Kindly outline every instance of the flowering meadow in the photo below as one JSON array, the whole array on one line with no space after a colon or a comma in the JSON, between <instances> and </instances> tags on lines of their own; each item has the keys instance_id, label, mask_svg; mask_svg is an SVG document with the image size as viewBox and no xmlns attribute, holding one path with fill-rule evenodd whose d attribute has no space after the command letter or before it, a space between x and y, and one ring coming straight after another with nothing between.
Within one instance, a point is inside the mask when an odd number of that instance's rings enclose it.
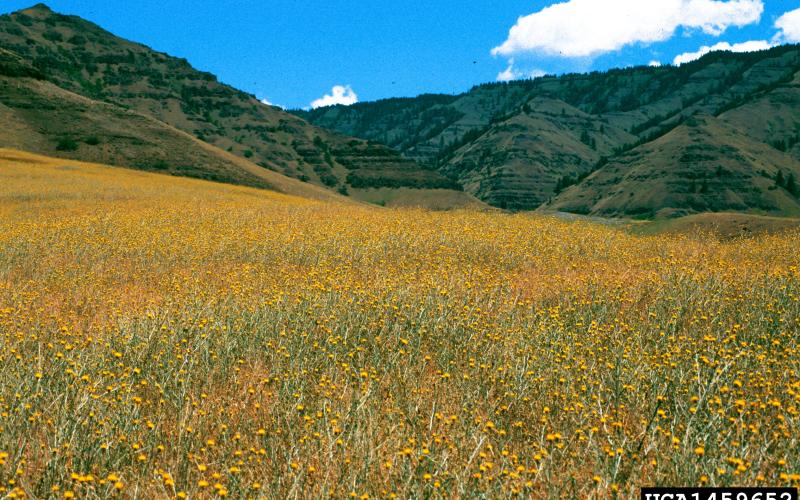
<instances>
[{"instance_id":1,"label":"flowering meadow","mask_svg":"<svg viewBox=\"0 0 800 500\"><path fill-rule=\"evenodd\" d=\"M696 234L640 236L620 228L537 215L470 211L437 212L307 200L266 191L4 152L0 166L0 498L64 498L551 497L637 497L642 485L788 485L800 483L800 271L800 232L724 241Z\"/></svg>"}]
</instances>

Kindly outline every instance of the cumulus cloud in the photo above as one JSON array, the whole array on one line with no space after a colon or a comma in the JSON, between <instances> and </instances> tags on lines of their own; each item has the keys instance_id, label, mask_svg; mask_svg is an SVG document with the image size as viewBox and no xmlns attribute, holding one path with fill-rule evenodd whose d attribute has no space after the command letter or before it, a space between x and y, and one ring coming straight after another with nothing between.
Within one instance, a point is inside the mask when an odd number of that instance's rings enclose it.
<instances>
[{"instance_id":1,"label":"cumulus cloud","mask_svg":"<svg viewBox=\"0 0 800 500\"><path fill-rule=\"evenodd\" d=\"M649 67L659 67L661 66L661 62L657 60L651 60L648 64Z\"/></svg>"},{"instance_id":2,"label":"cumulus cloud","mask_svg":"<svg viewBox=\"0 0 800 500\"><path fill-rule=\"evenodd\" d=\"M514 69L513 64L513 59L504 71L500 72L496 77L497 81L505 82L513 80L518 79L520 75L518 71Z\"/></svg>"},{"instance_id":3,"label":"cumulus cloud","mask_svg":"<svg viewBox=\"0 0 800 500\"><path fill-rule=\"evenodd\" d=\"M510 30L506 42L492 50L492 54L509 57L516 54L533 53L541 55L573 58L590 57L617 50L630 44L659 42L670 39L679 27L700 30L707 34L718 36L731 26L739 27L759 22L764 9L763 0L603 0L569 0L545 8L538 12L520 18Z\"/></svg>"},{"instance_id":4,"label":"cumulus cloud","mask_svg":"<svg viewBox=\"0 0 800 500\"><path fill-rule=\"evenodd\" d=\"M285 109L285 107L279 104L277 104L270 102L267 98L263 98L259 101L263 104L270 106L278 107L282 109Z\"/></svg>"},{"instance_id":5,"label":"cumulus cloud","mask_svg":"<svg viewBox=\"0 0 800 500\"><path fill-rule=\"evenodd\" d=\"M800 42L800 8L787 12L777 19L775 23L775 26L779 31L775 38L775 42L786 43L796 43Z\"/></svg>"},{"instance_id":6,"label":"cumulus cloud","mask_svg":"<svg viewBox=\"0 0 800 500\"><path fill-rule=\"evenodd\" d=\"M777 19L774 26L778 31L771 41L761 40L750 41L732 44L725 42L721 42L711 46L704 46L695 52L689 52L681 54L675 57L673 64L678 65L695 60L712 51L750 52L768 49L782 43L796 43L800 42L800 8L787 12Z\"/></svg>"},{"instance_id":7,"label":"cumulus cloud","mask_svg":"<svg viewBox=\"0 0 800 500\"><path fill-rule=\"evenodd\" d=\"M689 52L681 54L675 57L673 61L673 65L679 65L696 60L709 53L715 51L748 52L763 50L773 47L773 43L763 40L751 41L740 43L731 44L727 42L721 42L711 46L704 46L695 52Z\"/></svg>"},{"instance_id":8,"label":"cumulus cloud","mask_svg":"<svg viewBox=\"0 0 800 500\"><path fill-rule=\"evenodd\" d=\"M358 102L358 96L349 85L337 85L332 88L330 95L329 93L320 98L315 100L311 103L311 107L314 109L321 107L330 106L339 104L344 105L351 105Z\"/></svg>"},{"instance_id":9,"label":"cumulus cloud","mask_svg":"<svg viewBox=\"0 0 800 500\"><path fill-rule=\"evenodd\" d=\"M526 71L519 70L515 67L513 58L509 60L508 67L496 76L497 81L506 82L526 78L535 78L545 76L547 72L537 69Z\"/></svg>"}]
</instances>

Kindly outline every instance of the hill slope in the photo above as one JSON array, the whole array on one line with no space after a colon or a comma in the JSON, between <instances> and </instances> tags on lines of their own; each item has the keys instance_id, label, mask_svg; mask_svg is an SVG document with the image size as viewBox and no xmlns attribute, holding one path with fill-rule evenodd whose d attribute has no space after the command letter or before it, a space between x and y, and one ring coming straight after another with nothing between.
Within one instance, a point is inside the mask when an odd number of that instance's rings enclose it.
<instances>
[{"instance_id":1,"label":"hill slope","mask_svg":"<svg viewBox=\"0 0 800 500\"><path fill-rule=\"evenodd\" d=\"M479 86L460 96L426 95L411 99L397 99L295 112L313 123L372 140L381 140L408 156L435 167L463 185L466 191L493 205L515 209L534 209L555 198L554 207L573 208L575 192L557 201L564 188L579 182L606 163L617 172L636 167L657 145L651 144L694 117L704 123L721 123L701 128L702 134L710 134L707 144L733 148L748 156L764 155L771 162L767 172L795 172L800 158L800 102L796 93L796 80L800 66L800 49L796 46L782 46L766 51L746 54L714 53L679 67L642 67ZM598 212L622 215L653 214L668 208L680 213L704 210L749 210L783 213L793 211L797 200L774 200L762 181L727 187L722 190L758 189L760 195L746 198L743 206L735 196L698 201L702 197L652 196L647 192L673 185L646 178L635 189L642 190L640 203L624 203L609 209L598 206ZM664 169L690 185L691 175L701 175L708 165L686 160L697 145L693 134L681 133L668 140L674 157L666 154L647 157L654 169ZM608 199L613 192L626 189L604 181L605 191L584 197ZM748 170L747 179L759 179L759 162L738 165ZM598 184L586 184L587 192L598 188ZM578 210L595 209L581 205ZM751 206L748 200L761 200Z\"/></svg>"},{"instance_id":2,"label":"hill slope","mask_svg":"<svg viewBox=\"0 0 800 500\"><path fill-rule=\"evenodd\" d=\"M595 215L644 217L684 215L690 213L731 211L765 213L800 214L800 202L796 193L774 183L778 174L796 179L800 176L800 165L786 153L751 138L722 119L706 117L681 125L664 136L620 155L589 176L581 183L568 189L546 207L558 210Z\"/></svg>"},{"instance_id":3,"label":"hill slope","mask_svg":"<svg viewBox=\"0 0 800 500\"><path fill-rule=\"evenodd\" d=\"M30 66L0 49L0 121L5 125L0 131L0 142L5 147L69 158L128 167L142 170L270 189L312 198L330 199L339 197L329 191L282 175L260 167L205 143L185 133L147 116L106 103L95 101L62 89L44 80L27 77L11 77L10 74L38 75Z\"/></svg>"},{"instance_id":4,"label":"hill slope","mask_svg":"<svg viewBox=\"0 0 800 500\"><path fill-rule=\"evenodd\" d=\"M195 69L186 61L120 38L81 18L57 14L40 3L35 7L0 17L0 44L4 49L8 77L38 77L74 94L114 105L157 120L269 170L345 193L353 189L410 187L433 189L460 189L459 185L434 170L423 168L383 145L315 127L300 118L258 101L255 97L218 82L215 76ZM162 164L156 152L161 148L153 147L153 153L143 160L141 148L131 154L143 161ZM78 142L82 139L67 128L61 130L66 140ZM109 158L96 158L90 155L85 159L111 161L128 165L132 163ZM54 154L53 148L40 143L38 152ZM20 73L18 61L29 61L25 74ZM8 138L0 136L0 144L15 146ZM185 168L169 166L186 174ZM85 147L72 156L81 156Z\"/></svg>"}]
</instances>

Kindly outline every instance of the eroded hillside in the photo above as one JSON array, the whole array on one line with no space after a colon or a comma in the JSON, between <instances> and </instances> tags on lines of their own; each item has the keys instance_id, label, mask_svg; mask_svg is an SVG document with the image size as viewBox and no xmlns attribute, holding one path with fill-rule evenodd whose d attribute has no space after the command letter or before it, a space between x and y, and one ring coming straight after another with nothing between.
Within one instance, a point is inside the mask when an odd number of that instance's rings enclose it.
<instances>
[{"instance_id":1,"label":"eroded hillside","mask_svg":"<svg viewBox=\"0 0 800 500\"><path fill-rule=\"evenodd\" d=\"M559 195L575 183L585 198L608 199L628 187L604 181L604 192L596 192L598 184L581 182L593 172L606 167L609 179L640 176L636 203L612 203L583 205L577 209L622 215L653 214L663 211L736 210L776 213L793 212L797 199L764 201L784 197L768 193L769 183L760 181L762 167L769 175L798 173L800 154L800 96L797 85L800 51L797 46L782 46L767 51L743 54L712 53L695 62L676 67L642 67L480 86L458 96L425 95L414 99L398 99L327 108L297 113L316 124L391 145L407 156L433 166L463 185L466 191L493 205L515 209L533 209L555 199L552 205L571 210L576 193ZM762 156L760 161L737 163L747 170L745 186L721 186L722 195L706 200L700 196L677 196L700 182L707 169L717 170L706 154L703 161L692 160L697 134L684 131L666 138L681 126L708 135L699 141L722 148L715 157L732 148L748 158ZM651 179L636 166L639 159L673 180L663 184L660 173ZM658 154L658 141L663 138L670 143L670 154ZM697 128L694 124L718 121L720 126ZM651 191L666 187L670 193L650 197ZM742 198L741 189L759 192ZM723 157L722 168L730 159Z\"/></svg>"}]
</instances>

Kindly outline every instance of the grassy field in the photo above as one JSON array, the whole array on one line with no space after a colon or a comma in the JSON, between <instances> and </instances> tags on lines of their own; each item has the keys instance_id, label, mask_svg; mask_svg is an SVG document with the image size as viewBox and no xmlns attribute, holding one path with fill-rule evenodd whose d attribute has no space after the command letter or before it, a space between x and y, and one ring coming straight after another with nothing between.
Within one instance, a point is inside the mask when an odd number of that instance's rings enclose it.
<instances>
[{"instance_id":1,"label":"grassy field","mask_svg":"<svg viewBox=\"0 0 800 500\"><path fill-rule=\"evenodd\" d=\"M775 217L736 213L702 213L674 219L663 219L652 221L636 221L632 227L633 231L640 234L648 234L665 233L682 234L696 232L704 232L713 234L716 238L724 240L767 234L783 233L793 230L800 229L800 219L789 217Z\"/></svg>"},{"instance_id":2,"label":"grassy field","mask_svg":"<svg viewBox=\"0 0 800 500\"><path fill-rule=\"evenodd\" d=\"M610 496L637 497L640 485L786 485L800 481L800 392L798 231L723 242L688 235L632 235L619 228L534 215L460 211L438 213L308 200L252 189L24 155L4 154L0 170L0 496L61 497L343 497Z\"/></svg>"}]
</instances>

